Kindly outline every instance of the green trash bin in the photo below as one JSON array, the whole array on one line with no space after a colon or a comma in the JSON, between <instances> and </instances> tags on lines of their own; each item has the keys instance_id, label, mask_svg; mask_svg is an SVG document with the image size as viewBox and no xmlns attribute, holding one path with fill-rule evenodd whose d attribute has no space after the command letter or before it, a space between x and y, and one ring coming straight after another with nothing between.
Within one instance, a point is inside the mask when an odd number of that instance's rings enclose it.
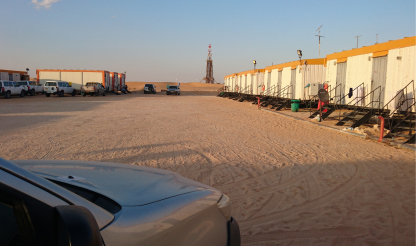
<instances>
[{"instance_id":1,"label":"green trash bin","mask_svg":"<svg viewBox=\"0 0 416 246\"><path fill-rule=\"evenodd\" d=\"M293 112L297 112L299 110L300 100L291 100L291 111Z\"/></svg>"}]
</instances>

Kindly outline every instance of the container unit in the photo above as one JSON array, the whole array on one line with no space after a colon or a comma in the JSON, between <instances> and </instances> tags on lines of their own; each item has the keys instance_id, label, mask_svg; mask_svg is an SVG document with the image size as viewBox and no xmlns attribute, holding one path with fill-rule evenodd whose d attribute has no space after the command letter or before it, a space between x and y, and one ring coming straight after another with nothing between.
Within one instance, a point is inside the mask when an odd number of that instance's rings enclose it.
<instances>
[{"instance_id":1,"label":"container unit","mask_svg":"<svg viewBox=\"0 0 416 246\"><path fill-rule=\"evenodd\" d=\"M309 89L305 88L308 84L315 83L322 84L325 80L326 75L325 58L319 59L306 59L299 61L294 61L270 66L265 68L266 79L270 77L270 81L266 81L272 86L276 86L276 91L281 90L282 94L280 96L282 97L296 99L306 100L310 99L311 95L309 95Z\"/></svg>"},{"instance_id":2,"label":"container unit","mask_svg":"<svg viewBox=\"0 0 416 246\"><path fill-rule=\"evenodd\" d=\"M0 69L0 80L17 81L26 81L30 80L30 78L29 73L28 75L26 71L24 71L6 70Z\"/></svg>"},{"instance_id":3,"label":"container unit","mask_svg":"<svg viewBox=\"0 0 416 246\"><path fill-rule=\"evenodd\" d=\"M119 82L119 86L118 90L121 91L124 86L125 88L125 74L123 73L119 73L118 76Z\"/></svg>"},{"instance_id":4,"label":"container unit","mask_svg":"<svg viewBox=\"0 0 416 246\"><path fill-rule=\"evenodd\" d=\"M375 101L380 101L380 105L372 105L375 107L382 107L388 102L405 86L411 81L415 79L415 54L416 36L402 39L395 40L364 47L331 54L326 56L327 62L326 61L327 68L326 79L332 87L341 84L339 94L343 95L348 94L350 88L354 88L364 83L363 89L355 92L353 96L357 101L376 88L380 87L375 95ZM366 97L359 106L364 106L371 102L371 97ZM351 101L348 98L341 103ZM390 110L394 103L393 101ZM408 96L413 97L413 95Z\"/></svg>"},{"instance_id":5,"label":"container unit","mask_svg":"<svg viewBox=\"0 0 416 246\"><path fill-rule=\"evenodd\" d=\"M100 70L59 70L39 69L36 71L37 75L37 79L38 83L43 84L47 81L61 81L70 83L76 90L80 90L82 86L89 82L96 82L101 83L106 88L109 84L109 75L108 71Z\"/></svg>"},{"instance_id":6,"label":"container unit","mask_svg":"<svg viewBox=\"0 0 416 246\"><path fill-rule=\"evenodd\" d=\"M109 91L117 92L119 87L119 83L118 74L117 72L111 72L109 73L110 77L110 86Z\"/></svg>"}]
</instances>

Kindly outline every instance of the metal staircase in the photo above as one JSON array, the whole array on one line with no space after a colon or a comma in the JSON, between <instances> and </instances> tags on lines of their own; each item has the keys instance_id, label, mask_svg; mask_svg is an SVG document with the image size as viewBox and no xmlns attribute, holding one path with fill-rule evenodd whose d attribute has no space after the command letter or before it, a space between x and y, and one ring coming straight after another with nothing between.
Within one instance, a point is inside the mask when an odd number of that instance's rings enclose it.
<instances>
[{"instance_id":1,"label":"metal staircase","mask_svg":"<svg viewBox=\"0 0 416 246\"><path fill-rule=\"evenodd\" d=\"M348 122L352 122L351 127L354 128L359 126L363 124L369 120L373 115L378 114L384 116L388 115L390 111L385 109L380 110L380 96L381 86L377 87L355 103L348 108L353 108L354 110L346 115L344 118L339 121L336 125L341 126ZM369 96L371 96L371 100L368 104L363 107L357 106L357 104ZM373 100L375 99L374 95L378 90L378 101ZM376 102L378 105L377 109L375 106Z\"/></svg>"},{"instance_id":2,"label":"metal staircase","mask_svg":"<svg viewBox=\"0 0 416 246\"><path fill-rule=\"evenodd\" d=\"M290 105L291 99L287 97L292 94L290 89L292 88L292 85L287 85L276 93L276 98L267 106L271 105L272 106L271 109L275 109L277 111L287 107Z\"/></svg>"},{"instance_id":3,"label":"metal staircase","mask_svg":"<svg viewBox=\"0 0 416 246\"><path fill-rule=\"evenodd\" d=\"M402 89L383 107L388 109L389 105L393 100L397 100L397 102L394 109L385 120L386 124L385 127L391 131L383 138L403 137L408 140L404 143L415 143L415 131L416 133L415 124L416 126L415 114L412 110L415 106L416 102L415 97L414 82L413 80L409 83ZM412 88L409 87L412 85Z\"/></svg>"},{"instance_id":4,"label":"metal staircase","mask_svg":"<svg viewBox=\"0 0 416 246\"><path fill-rule=\"evenodd\" d=\"M331 114L337 110L344 108L352 108L356 109L350 104L356 100L355 98L348 103L344 105L339 103L345 98L350 95L348 94L344 94L341 98L341 95L337 96L336 93L336 89L342 84L337 84L335 87L328 92L330 96L329 96L332 101L335 97L335 101L333 103L329 103L325 105L322 107L325 111L326 108L326 112L323 113L322 116L321 120L328 118ZM358 91L359 87L363 88L364 87L364 83L362 83L356 87L352 89L352 95L354 95L354 91ZM315 118L321 112L318 110L313 113L313 114L308 117L310 118ZM334 97L333 96L332 98L332 93L335 93ZM339 97L339 99L336 98Z\"/></svg>"}]
</instances>

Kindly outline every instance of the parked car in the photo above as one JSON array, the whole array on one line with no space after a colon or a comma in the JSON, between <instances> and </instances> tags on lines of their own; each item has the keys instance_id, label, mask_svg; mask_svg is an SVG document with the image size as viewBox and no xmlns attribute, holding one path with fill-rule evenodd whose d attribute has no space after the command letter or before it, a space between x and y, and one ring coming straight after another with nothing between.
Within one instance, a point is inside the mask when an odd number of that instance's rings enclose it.
<instances>
[{"instance_id":1,"label":"parked car","mask_svg":"<svg viewBox=\"0 0 416 246\"><path fill-rule=\"evenodd\" d=\"M44 90L46 97L50 97L51 94L56 95L60 96L58 97L62 97L66 94L70 94L73 96L77 95L76 94L76 90L71 86L70 86L68 82L54 81L46 81L44 85Z\"/></svg>"},{"instance_id":2,"label":"parked car","mask_svg":"<svg viewBox=\"0 0 416 246\"><path fill-rule=\"evenodd\" d=\"M106 94L105 89L102 85L101 83L95 82L87 82L86 85L81 87L81 92L83 96L86 96L88 94L92 96L94 95L99 96L101 93L104 97Z\"/></svg>"},{"instance_id":3,"label":"parked car","mask_svg":"<svg viewBox=\"0 0 416 246\"><path fill-rule=\"evenodd\" d=\"M144 94L146 94L151 93L156 94L156 86L152 84L145 84L144 89Z\"/></svg>"},{"instance_id":4,"label":"parked car","mask_svg":"<svg viewBox=\"0 0 416 246\"><path fill-rule=\"evenodd\" d=\"M0 80L0 95L4 96L7 99L9 99L11 95L20 95L20 97L24 97L26 93L26 90L22 87L17 84L13 81L10 81Z\"/></svg>"},{"instance_id":5,"label":"parked car","mask_svg":"<svg viewBox=\"0 0 416 246\"><path fill-rule=\"evenodd\" d=\"M171 94L180 95L180 90L179 86L169 86L169 88L167 90L166 94L169 95Z\"/></svg>"},{"instance_id":6,"label":"parked car","mask_svg":"<svg viewBox=\"0 0 416 246\"><path fill-rule=\"evenodd\" d=\"M69 221L66 225L72 228L77 223L80 213L96 221L97 231L85 224L77 232L99 231L98 235L105 246L150 245L196 245L200 246L217 245L240 246L240 233L238 223L231 215L231 204L229 198L220 191L208 186L183 177L173 172L159 169L123 164L95 162L32 160L9 162L0 158L0 212L2 216L0 223L1 232L0 245L4 245L1 240L8 242L29 241L34 245L59 245L53 241L59 238L51 235L56 235L58 220ZM84 207L84 213L78 206ZM92 226L91 220L86 221ZM88 216L89 211L94 216Z\"/></svg>"},{"instance_id":7,"label":"parked car","mask_svg":"<svg viewBox=\"0 0 416 246\"><path fill-rule=\"evenodd\" d=\"M30 95L33 96L37 93L43 93L43 86L34 81L17 81L19 82L15 82L26 90L26 95Z\"/></svg>"}]
</instances>

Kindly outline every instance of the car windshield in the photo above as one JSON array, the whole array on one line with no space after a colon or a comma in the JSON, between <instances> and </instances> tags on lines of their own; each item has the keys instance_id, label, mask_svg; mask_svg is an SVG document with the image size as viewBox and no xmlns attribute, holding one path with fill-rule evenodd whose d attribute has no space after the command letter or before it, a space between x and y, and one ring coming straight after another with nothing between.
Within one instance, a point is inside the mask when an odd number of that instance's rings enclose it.
<instances>
[{"instance_id":1,"label":"car windshield","mask_svg":"<svg viewBox=\"0 0 416 246\"><path fill-rule=\"evenodd\" d=\"M145 87L153 87L153 85L151 84L146 84Z\"/></svg>"},{"instance_id":2,"label":"car windshield","mask_svg":"<svg viewBox=\"0 0 416 246\"><path fill-rule=\"evenodd\" d=\"M177 89L177 86L170 86L169 89Z\"/></svg>"},{"instance_id":3,"label":"car windshield","mask_svg":"<svg viewBox=\"0 0 416 246\"><path fill-rule=\"evenodd\" d=\"M27 85L27 83L25 82L16 82L18 86L19 85Z\"/></svg>"},{"instance_id":4,"label":"car windshield","mask_svg":"<svg viewBox=\"0 0 416 246\"><path fill-rule=\"evenodd\" d=\"M93 82L89 82L85 84L87 85L85 86L94 86L97 84Z\"/></svg>"},{"instance_id":5,"label":"car windshield","mask_svg":"<svg viewBox=\"0 0 416 246\"><path fill-rule=\"evenodd\" d=\"M45 86L55 86L58 84L55 82L47 82L46 81Z\"/></svg>"}]
</instances>

